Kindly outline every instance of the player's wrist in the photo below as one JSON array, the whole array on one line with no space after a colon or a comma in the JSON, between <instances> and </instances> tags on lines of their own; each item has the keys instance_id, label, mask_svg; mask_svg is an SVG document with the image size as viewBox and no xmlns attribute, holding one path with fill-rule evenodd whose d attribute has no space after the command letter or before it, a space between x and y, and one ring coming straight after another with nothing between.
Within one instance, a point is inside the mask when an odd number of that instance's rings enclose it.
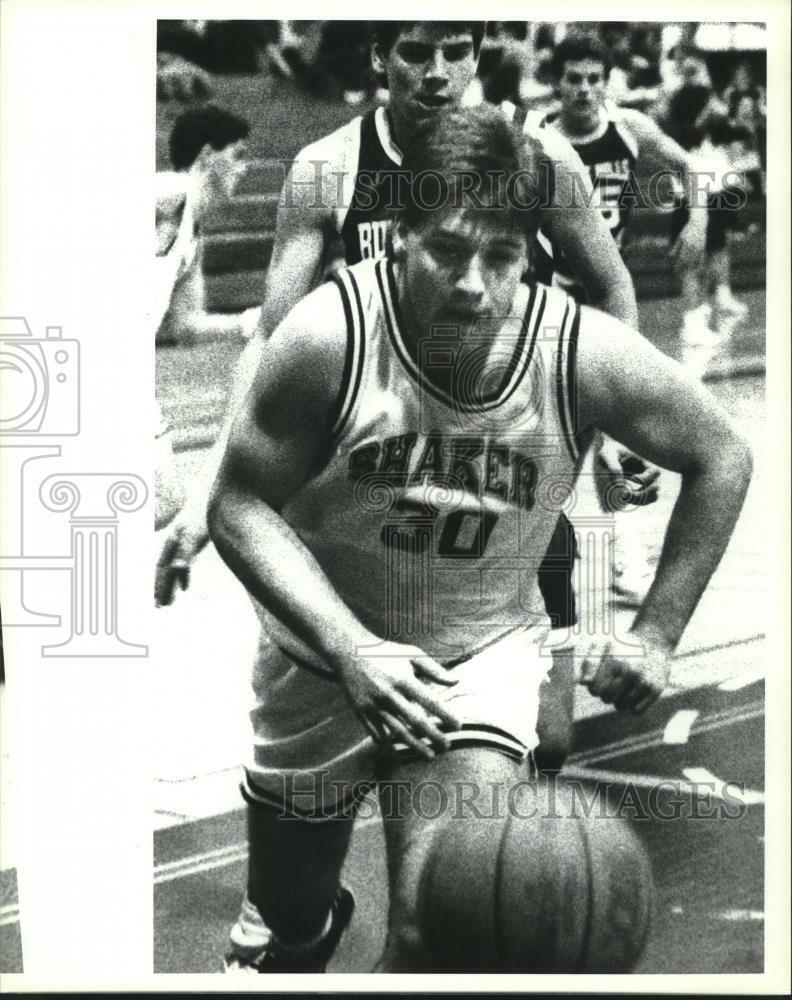
<instances>
[{"instance_id":1,"label":"player's wrist","mask_svg":"<svg viewBox=\"0 0 792 1000\"><path fill-rule=\"evenodd\" d=\"M323 659L337 675L341 676L362 657L375 652L381 640L361 625L350 624L346 629L329 631L325 636L321 653Z\"/></svg>"},{"instance_id":2,"label":"player's wrist","mask_svg":"<svg viewBox=\"0 0 792 1000\"><path fill-rule=\"evenodd\" d=\"M672 654L678 642L678 636L670 629L652 621L645 621L634 624L630 632L642 645L669 656Z\"/></svg>"}]
</instances>

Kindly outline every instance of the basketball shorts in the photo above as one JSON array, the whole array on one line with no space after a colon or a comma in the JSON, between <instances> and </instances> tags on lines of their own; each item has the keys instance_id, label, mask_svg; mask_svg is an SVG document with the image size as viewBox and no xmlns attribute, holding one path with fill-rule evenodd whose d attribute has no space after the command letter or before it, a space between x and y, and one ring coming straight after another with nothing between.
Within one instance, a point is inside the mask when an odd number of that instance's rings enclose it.
<instances>
[{"instance_id":1,"label":"basketball shorts","mask_svg":"<svg viewBox=\"0 0 792 1000\"><path fill-rule=\"evenodd\" d=\"M577 550L575 531L570 520L562 513L557 523L545 556L541 562L538 574L538 583L552 627L557 629L573 627L577 622L576 600L572 581Z\"/></svg>"},{"instance_id":2,"label":"basketball shorts","mask_svg":"<svg viewBox=\"0 0 792 1000\"><path fill-rule=\"evenodd\" d=\"M254 673L254 704L250 713L253 731L252 755L247 764L242 791L248 801L264 803L301 818L318 820L351 814L381 773L384 756L412 757L416 752L402 744L384 748L376 745L351 708L341 684L292 660L283 650L265 640ZM459 682L453 687L437 686L437 691L463 723L461 730L448 734L452 746L488 746L521 761L538 745L536 729L539 706L539 689L553 663L550 653L541 648L550 628L533 626L514 630L448 670Z\"/></svg>"}]
</instances>

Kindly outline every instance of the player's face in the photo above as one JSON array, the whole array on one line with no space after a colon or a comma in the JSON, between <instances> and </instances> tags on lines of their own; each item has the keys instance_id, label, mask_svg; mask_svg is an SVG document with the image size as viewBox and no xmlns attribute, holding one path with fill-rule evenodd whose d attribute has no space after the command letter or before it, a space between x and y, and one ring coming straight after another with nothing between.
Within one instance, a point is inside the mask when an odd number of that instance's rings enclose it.
<instances>
[{"instance_id":1,"label":"player's face","mask_svg":"<svg viewBox=\"0 0 792 1000\"><path fill-rule=\"evenodd\" d=\"M411 318L410 327L420 326L422 336L438 325L457 327L463 337L479 323L508 316L527 262L527 239L517 228L504 224L502 213L497 211L453 209L428 220L411 231L397 225L393 243L402 269L403 309Z\"/></svg>"},{"instance_id":2,"label":"player's face","mask_svg":"<svg viewBox=\"0 0 792 1000\"><path fill-rule=\"evenodd\" d=\"M477 61L474 54L472 34L468 31L458 32L440 22L435 24L425 22L416 24L401 32L387 56L375 46L372 55L374 69L387 74L389 89L389 106L399 142L404 145L411 134L422 122L450 107L459 106L464 93L475 74Z\"/></svg>"},{"instance_id":3,"label":"player's face","mask_svg":"<svg viewBox=\"0 0 792 1000\"><path fill-rule=\"evenodd\" d=\"M601 62L591 59L564 62L564 70L559 82L559 93L565 118L576 126L594 128L598 122L600 109L605 98L606 82L605 67Z\"/></svg>"}]
</instances>

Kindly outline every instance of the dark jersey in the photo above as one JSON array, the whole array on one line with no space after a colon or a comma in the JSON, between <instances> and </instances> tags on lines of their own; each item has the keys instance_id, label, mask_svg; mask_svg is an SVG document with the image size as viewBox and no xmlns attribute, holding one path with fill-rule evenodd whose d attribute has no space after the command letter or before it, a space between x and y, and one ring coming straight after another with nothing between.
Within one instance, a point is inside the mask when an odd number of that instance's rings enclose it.
<instances>
[{"instance_id":1,"label":"dark jersey","mask_svg":"<svg viewBox=\"0 0 792 1000\"><path fill-rule=\"evenodd\" d=\"M390 250L391 217L398 203L401 154L391 139L387 114L384 108L378 108L349 123L358 130L356 162L348 164L354 173L354 188L343 218L339 216L340 228L346 263L351 265L367 259L384 257Z\"/></svg>"},{"instance_id":2,"label":"dark jersey","mask_svg":"<svg viewBox=\"0 0 792 1000\"><path fill-rule=\"evenodd\" d=\"M589 141L581 142L569 140L588 170L594 191L594 204L599 207L616 243L620 247L629 216L632 199L625 196L627 186L634 190L634 170L638 153L634 138L620 122L617 108L606 108L608 116L603 130ZM542 251L538 264L537 278L548 283L555 271L559 284L568 285L575 280L568 265L558 250L550 246L549 241L541 240ZM557 128L558 112L544 116L539 125L543 128Z\"/></svg>"}]
</instances>

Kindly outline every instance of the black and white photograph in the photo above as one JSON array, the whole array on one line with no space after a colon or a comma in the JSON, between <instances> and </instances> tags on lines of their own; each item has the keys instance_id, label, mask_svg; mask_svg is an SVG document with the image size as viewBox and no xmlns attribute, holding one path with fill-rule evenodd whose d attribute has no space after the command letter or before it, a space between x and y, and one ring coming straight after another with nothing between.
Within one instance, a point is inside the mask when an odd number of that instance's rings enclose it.
<instances>
[{"instance_id":1,"label":"black and white photograph","mask_svg":"<svg viewBox=\"0 0 792 1000\"><path fill-rule=\"evenodd\" d=\"M74 95L90 92L89 106L51 129L54 157L16 157L7 171L59 212L51 244L39 223L3 281L0 332L4 493L2 571L0 977L14 988L68 991L70 983L217 990L451 988L641 991L721 988L759 994L788 988L789 857L788 554L788 279L779 280L789 256L789 124L789 28L773 9L690 7L691 20L581 20L543 5L540 20L265 20L176 18L165 6L113 33L111 8L79 21L101 64L75 67ZM71 79L49 71L13 135L26 137L53 88L69 108ZM6 193L3 244L45 214ZM54 968L56 925L72 914L84 951ZM55 22L42 16L27 36L47 35L39 61L57 47ZM34 303L35 270L59 275L55 291ZM141 88L116 102L112 73L124 74ZM452 12L490 14L475 2Z\"/></svg>"}]
</instances>

